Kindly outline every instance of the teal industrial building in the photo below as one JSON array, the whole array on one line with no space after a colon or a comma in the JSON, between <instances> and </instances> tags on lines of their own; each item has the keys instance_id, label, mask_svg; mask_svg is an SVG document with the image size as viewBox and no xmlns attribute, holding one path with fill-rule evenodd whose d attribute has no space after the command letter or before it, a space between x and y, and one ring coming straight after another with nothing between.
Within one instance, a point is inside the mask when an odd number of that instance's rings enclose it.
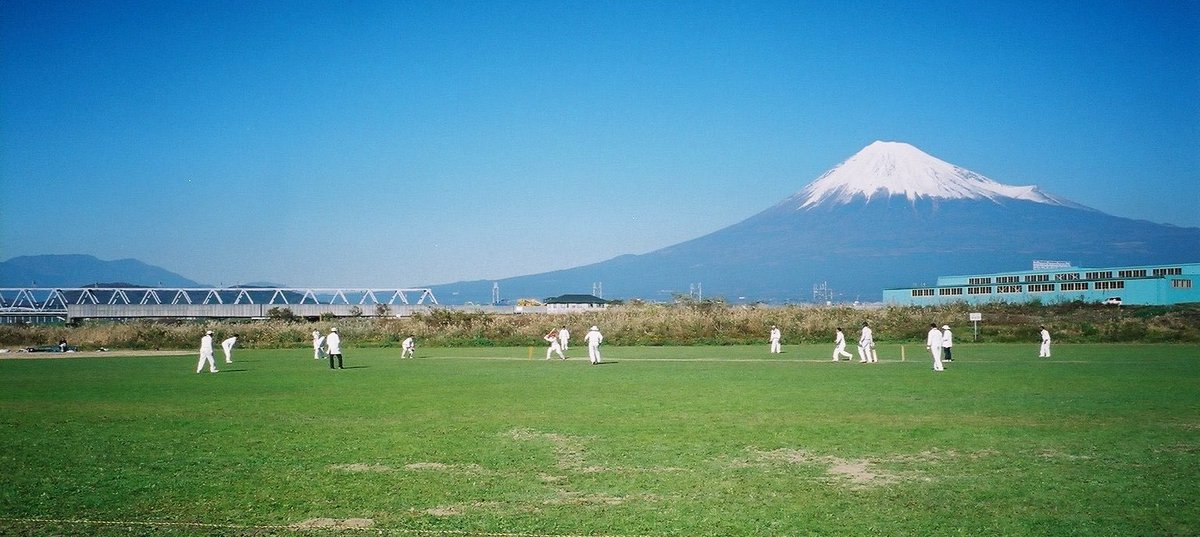
<instances>
[{"instance_id":1,"label":"teal industrial building","mask_svg":"<svg viewBox=\"0 0 1200 537\"><path fill-rule=\"evenodd\" d=\"M1036 262L1033 270L958 276L939 276L935 286L885 289L883 295L884 303L900 305L933 305L960 302L972 304L995 302L1020 303L1038 301L1045 304L1075 301L1132 305L1164 305L1200 302L1200 287L1195 286L1195 280L1200 279L1200 263L1193 263L1092 268L1074 267L1064 263L1039 266Z\"/></svg>"}]
</instances>

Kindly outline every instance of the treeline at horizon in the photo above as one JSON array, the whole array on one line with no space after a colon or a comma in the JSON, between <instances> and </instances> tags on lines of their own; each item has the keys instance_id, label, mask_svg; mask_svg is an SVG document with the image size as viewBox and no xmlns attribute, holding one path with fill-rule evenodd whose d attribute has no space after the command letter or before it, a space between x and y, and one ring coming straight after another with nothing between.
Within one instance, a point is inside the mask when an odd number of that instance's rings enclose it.
<instances>
[{"instance_id":1,"label":"treeline at horizon","mask_svg":"<svg viewBox=\"0 0 1200 537\"><path fill-rule=\"evenodd\" d=\"M566 326L577 346L590 326L600 327L606 345L637 346L740 345L766 344L772 325L781 328L784 344L833 343L836 328L842 327L852 348L864 321L870 323L876 342L923 342L930 323L951 326L957 344L1038 342L1039 326L1046 326L1056 343L1200 343L1200 304L1168 306L1119 307L1080 303L968 305L964 303L935 306L891 306L869 309L846 306L803 306L763 307L730 305L718 300L684 300L669 304L623 304L596 311L559 314L496 314L437 309L407 317L324 317L316 322L293 317L286 309L277 310L271 319L93 321L70 325L0 325L0 348L17 349L57 344L62 339L82 351L105 349L176 350L197 348L204 331L212 329L218 340L237 333L240 348L311 348L311 331L338 328L347 347L393 347L410 335L425 347L516 346L543 346L545 333ZM982 313L976 340L975 325L967 319L972 312Z\"/></svg>"}]
</instances>

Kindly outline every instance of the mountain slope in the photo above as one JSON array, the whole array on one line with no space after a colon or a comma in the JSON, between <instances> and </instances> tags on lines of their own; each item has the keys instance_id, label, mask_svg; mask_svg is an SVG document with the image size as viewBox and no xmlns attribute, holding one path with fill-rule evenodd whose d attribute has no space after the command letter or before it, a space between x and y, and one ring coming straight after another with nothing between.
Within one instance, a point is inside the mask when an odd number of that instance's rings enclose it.
<instances>
[{"instance_id":1,"label":"mountain slope","mask_svg":"<svg viewBox=\"0 0 1200 537\"><path fill-rule=\"evenodd\" d=\"M189 287L201 287L198 283L173 272L132 259L105 261L89 255L40 255L16 257L0 263L0 287L27 287L33 285L40 287L77 287L102 282L127 282L131 284L146 286Z\"/></svg>"},{"instance_id":2,"label":"mountain slope","mask_svg":"<svg viewBox=\"0 0 1200 537\"><path fill-rule=\"evenodd\" d=\"M815 180L798 193L748 219L704 236L642 255L627 255L584 267L500 280L502 297L537 297L590 290L593 282L602 282L606 298L669 299L673 293L687 293L691 284L701 283L706 296L775 302L812 300L812 285L825 282L840 293L839 300L880 300L884 288L932 283L938 275L980 273L1028 268L1032 259L1065 259L1082 266L1170 263L1193 260L1200 252L1200 229L1171 226L1109 215L1043 192L1032 186L1006 186L969 170L940 161L905 143L876 142ZM439 298L484 301L490 296L491 282L477 281L433 287Z\"/></svg>"}]
</instances>

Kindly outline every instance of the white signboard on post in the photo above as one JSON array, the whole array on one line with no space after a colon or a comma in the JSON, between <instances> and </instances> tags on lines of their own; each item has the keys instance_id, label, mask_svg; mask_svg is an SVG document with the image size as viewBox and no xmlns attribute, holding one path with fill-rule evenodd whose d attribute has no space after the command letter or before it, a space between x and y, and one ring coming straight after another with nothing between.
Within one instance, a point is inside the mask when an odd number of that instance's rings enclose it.
<instances>
[{"instance_id":1,"label":"white signboard on post","mask_svg":"<svg viewBox=\"0 0 1200 537\"><path fill-rule=\"evenodd\" d=\"M982 319L982 314L979 312L970 312L969 315L969 320L973 322L974 326L974 340L977 341L978 339L978 324Z\"/></svg>"}]
</instances>

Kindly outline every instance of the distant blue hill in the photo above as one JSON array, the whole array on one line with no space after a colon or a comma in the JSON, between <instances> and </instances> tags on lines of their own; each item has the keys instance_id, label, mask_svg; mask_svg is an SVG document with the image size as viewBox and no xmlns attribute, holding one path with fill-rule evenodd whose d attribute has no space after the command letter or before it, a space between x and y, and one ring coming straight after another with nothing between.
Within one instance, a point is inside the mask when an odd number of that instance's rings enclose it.
<instances>
[{"instance_id":1,"label":"distant blue hill","mask_svg":"<svg viewBox=\"0 0 1200 537\"><path fill-rule=\"evenodd\" d=\"M15 257L0 263L0 287L73 287L94 286L103 282L118 282L130 286L159 287L202 287L203 285L173 272L132 259L105 261L91 255L40 255Z\"/></svg>"},{"instance_id":2,"label":"distant blue hill","mask_svg":"<svg viewBox=\"0 0 1200 537\"><path fill-rule=\"evenodd\" d=\"M741 222L698 238L641 255L626 255L582 267L498 280L502 299L547 297L564 293L590 292L594 282L602 283L605 299L668 300L698 284L705 298L720 297L732 302L800 302L813 300L813 285L827 283L837 302L882 300L882 289L933 284L939 275L962 275L1030 269L1034 259L1065 260L1084 267L1179 263L1200 261L1200 230L1113 216L1027 186L1009 186L927 155L909 144L877 141L815 180L797 194ZM449 303L490 301L493 281L481 280L430 286L440 301Z\"/></svg>"}]
</instances>

